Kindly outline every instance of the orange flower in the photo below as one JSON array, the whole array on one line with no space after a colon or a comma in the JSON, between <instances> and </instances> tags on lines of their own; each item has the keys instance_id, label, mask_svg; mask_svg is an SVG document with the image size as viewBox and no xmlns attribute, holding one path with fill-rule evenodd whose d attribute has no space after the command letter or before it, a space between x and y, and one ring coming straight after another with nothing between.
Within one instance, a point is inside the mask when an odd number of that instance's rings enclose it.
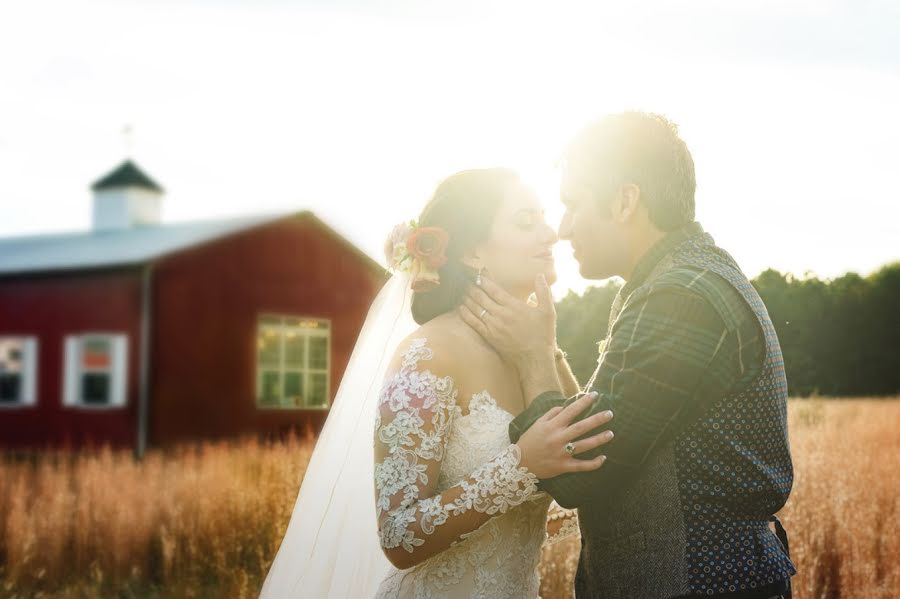
<instances>
[{"instance_id":1,"label":"orange flower","mask_svg":"<svg viewBox=\"0 0 900 599\"><path fill-rule=\"evenodd\" d=\"M449 241L447 232L440 227L418 227L410 234L406 242L407 250L412 257L420 261L430 271L434 271L442 266L448 261L445 254Z\"/></svg>"}]
</instances>

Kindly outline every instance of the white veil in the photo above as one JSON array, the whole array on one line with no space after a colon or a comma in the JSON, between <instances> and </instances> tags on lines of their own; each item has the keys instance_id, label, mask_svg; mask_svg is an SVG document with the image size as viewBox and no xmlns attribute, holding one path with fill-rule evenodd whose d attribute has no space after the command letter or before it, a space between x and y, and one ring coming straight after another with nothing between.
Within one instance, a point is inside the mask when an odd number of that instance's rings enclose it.
<instances>
[{"instance_id":1,"label":"white veil","mask_svg":"<svg viewBox=\"0 0 900 599\"><path fill-rule=\"evenodd\" d=\"M411 315L410 274L398 271L384 286L373 302L308 465L285 535L259 595L264 599L285 599L298 597L364 599L373 597L390 564L382 552L377 532L374 487L374 430L375 412L386 368L396 348L417 326Z\"/></svg>"}]
</instances>

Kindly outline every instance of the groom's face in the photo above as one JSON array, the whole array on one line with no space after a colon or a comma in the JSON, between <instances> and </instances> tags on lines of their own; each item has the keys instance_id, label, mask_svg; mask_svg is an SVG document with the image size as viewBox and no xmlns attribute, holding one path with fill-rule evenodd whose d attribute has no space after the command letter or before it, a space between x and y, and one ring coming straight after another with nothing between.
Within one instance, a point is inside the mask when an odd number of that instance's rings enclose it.
<instances>
[{"instance_id":1,"label":"groom's face","mask_svg":"<svg viewBox=\"0 0 900 599\"><path fill-rule=\"evenodd\" d=\"M622 224L612 216L611 206L615 192L610 190L607 198L589 186L572 171L563 173L561 185L561 200L566 208L558 232L559 240L569 240L573 249L573 257L578 261L580 274L585 278L599 280L623 274L627 251L627 245Z\"/></svg>"}]
</instances>

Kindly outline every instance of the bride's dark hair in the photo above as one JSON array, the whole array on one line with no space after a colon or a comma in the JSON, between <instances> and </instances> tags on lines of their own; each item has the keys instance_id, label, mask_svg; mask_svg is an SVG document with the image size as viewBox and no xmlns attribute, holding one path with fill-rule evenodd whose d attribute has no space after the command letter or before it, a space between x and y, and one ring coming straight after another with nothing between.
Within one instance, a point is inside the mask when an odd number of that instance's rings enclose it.
<instances>
[{"instance_id":1,"label":"bride's dark hair","mask_svg":"<svg viewBox=\"0 0 900 599\"><path fill-rule=\"evenodd\" d=\"M431 198L420 214L418 221L419 227L440 227L448 233L447 261L438 271L441 283L430 291L414 292L411 309L414 320L421 325L434 318L455 308L461 303L463 295L478 273L461 260L469 250L490 237L491 227L505 193L512 185L520 180L516 172L505 168L490 168L465 170L448 177L439 184Z\"/></svg>"}]
</instances>

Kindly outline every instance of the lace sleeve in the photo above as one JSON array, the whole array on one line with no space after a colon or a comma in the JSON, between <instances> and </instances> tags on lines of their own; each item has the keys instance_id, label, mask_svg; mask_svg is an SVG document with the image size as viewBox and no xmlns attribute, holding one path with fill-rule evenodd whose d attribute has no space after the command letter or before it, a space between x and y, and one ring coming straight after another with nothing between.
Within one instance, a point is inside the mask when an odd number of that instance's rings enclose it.
<instances>
[{"instance_id":1,"label":"lace sleeve","mask_svg":"<svg viewBox=\"0 0 900 599\"><path fill-rule=\"evenodd\" d=\"M548 510L547 523L547 537L543 546L545 548L553 545L563 540L568 539L580 534L580 530L577 512L575 509L564 509L554 500L551 504Z\"/></svg>"},{"instance_id":2,"label":"lace sleeve","mask_svg":"<svg viewBox=\"0 0 900 599\"><path fill-rule=\"evenodd\" d=\"M400 569L408 568L446 549L493 516L523 502L537 491L537 478L525 468L520 466L519 446L511 444L491 460L479 467L467 478L441 493L436 493L436 485L453 419L459 412L456 402L457 393L449 376L438 377L429 370L420 370L418 361L432 359L432 351L425 346L425 339L416 339L403 355L400 370L386 380L382 390L375 426L375 480L376 506L381 544L388 559Z\"/></svg>"}]
</instances>

